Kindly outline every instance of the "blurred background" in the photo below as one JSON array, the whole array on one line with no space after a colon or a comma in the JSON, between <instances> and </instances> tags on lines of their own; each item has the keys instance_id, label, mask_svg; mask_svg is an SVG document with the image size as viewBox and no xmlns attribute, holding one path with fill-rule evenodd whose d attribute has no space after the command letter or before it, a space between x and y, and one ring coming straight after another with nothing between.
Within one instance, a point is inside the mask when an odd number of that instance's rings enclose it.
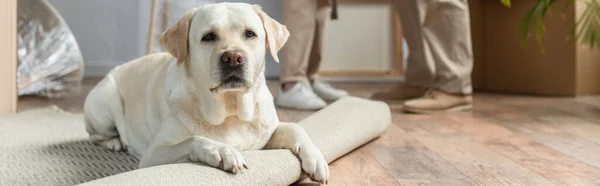
<instances>
[{"instance_id":1,"label":"blurred background","mask_svg":"<svg viewBox=\"0 0 600 186\"><path fill-rule=\"evenodd\" d=\"M36 100L36 105L42 102L62 105L66 99L82 100L93 85L111 69L128 61L153 52L163 52L162 48L158 42L158 38L163 31L174 23L190 8L208 3L229 2L242 2L258 4L274 19L281 20L281 1L265 0L235 0L231 1L203 0L158 0L154 1L146 0L113 1L97 0L81 1L71 0L19 0L19 62L18 85L21 99ZM343 0L338 3L339 20L330 21L325 31L327 35L323 51L323 61L319 74L329 81L341 83L358 82L392 82L401 81L405 63L404 56L409 52L403 40L399 20L390 1L382 0ZM271 80L278 80L281 71L280 64L274 62L270 55L267 55L266 77ZM52 51L51 55L39 56L40 50L45 52ZM78 101L71 106L66 106L79 108ZM21 108L29 108L25 104L21 104ZM63 102L56 102L57 98Z\"/></svg>"},{"instance_id":2,"label":"blurred background","mask_svg":"<svg viewBox=\"0 0 600 186\"><path fill-rule=\"evenodd\" d=\"M172 24L191 7L225 0L174 0L166 2L162 0L139 0L117 1L93 0L82 1L72 0L18 0L18 40L19 50L18 95L35 95L53 98L64 98L64 92L79 85L78 80L102 77L113 67L151 52L163 51L156 40L164 29ZM478 91L549 96L566 96L570 97L596 95L600 91L600 65L597 61L600 53L593 48L594 39L579 42L572 37L575 24L584 18L597 15L586 10L595 7L581 3L564 9L553 7L546 10L539 1L513 2L509 8L496 1L469 1L474 59L472 79L474 89ZM409 47L404 41L398 12L394 9L394 0L338 0L339 19L330 21L327 28L323 54L323 62L319 74L329 81L342 83L367 82L385 83L402 81ZM260 4L274 19L281 20L281 0L231 0L230 2L242 2ZM543 24L529 25L529 29L545 33L539 37L530 33L524 45L523 18L529 16L530 21L545 15ZM281 71L280 64L276 63L267 55L267 78L277 80ZM589 28L594 31L593 23Z\"/></svg>"}]
</instances>

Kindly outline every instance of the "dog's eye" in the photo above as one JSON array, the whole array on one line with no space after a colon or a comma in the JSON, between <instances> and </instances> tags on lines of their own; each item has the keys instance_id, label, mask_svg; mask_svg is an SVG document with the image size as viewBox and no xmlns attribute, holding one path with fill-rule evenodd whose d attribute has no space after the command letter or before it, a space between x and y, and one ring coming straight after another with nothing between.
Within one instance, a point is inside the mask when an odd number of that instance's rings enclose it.
<instances>
[{"instance_id":1,"label":"dog's eye","mask_svg":"<svg viewBox=\"0 0 600 186\"><path fill-rule=\"evenodd\" d=\"M209 42L213 41L217 39L217 37L214 33L210 32L203 36L202 41L205 42Z\"/></svg>"},{"instance_id":2,"label":"dog's eye","mask_svg":"<svg viewBox=\"0 0 600 186\"><path fill-rule=\"evenodd\" d=\"M255 32L251 31L252 30L247 30L245 33L245 37L248 38L252 38L256 37L256 36Z\"/></svg>"}]
</instances>

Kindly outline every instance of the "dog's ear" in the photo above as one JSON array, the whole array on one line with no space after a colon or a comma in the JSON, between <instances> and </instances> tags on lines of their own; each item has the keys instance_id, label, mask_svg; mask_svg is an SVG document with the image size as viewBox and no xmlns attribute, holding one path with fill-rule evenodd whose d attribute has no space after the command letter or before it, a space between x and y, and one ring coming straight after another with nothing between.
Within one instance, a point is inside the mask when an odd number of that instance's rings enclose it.
<instances>
[{"instance_id":1,"label":"dog's ear","mask_svg":"<svg viewBox=\"0 0 600 186\"><path fill-rule=\"evenodd\" d=\"M290 34L286 26L281 24L275 20L265 13L259 5L253 5L254 9L261 19L266 33L266 37L267 45L273 58L276 62L280 62L279 61L277 54L279 51L287 41L290 35Z\"/></svg>"},{"instance_id":2,"label":"dog's ear","mask_svg":"<svg viewBox=\"0 0 600 186\"><path fill-rule=\"evenodd\" d=\"M176 23L161 34L160 42L164 49L171 54L177 59L177 63L180 64L185 62L189 60L189 32L192 20L195 14L197 9L196 8L189 11L180 18Z\"/></svg>"}]
</instances>

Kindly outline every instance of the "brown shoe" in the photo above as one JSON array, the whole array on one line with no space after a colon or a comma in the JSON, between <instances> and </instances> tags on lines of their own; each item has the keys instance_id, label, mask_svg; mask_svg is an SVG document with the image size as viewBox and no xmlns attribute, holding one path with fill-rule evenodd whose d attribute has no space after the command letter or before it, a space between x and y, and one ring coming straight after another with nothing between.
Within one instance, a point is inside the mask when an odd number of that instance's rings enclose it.
<instances>
[{"instance_id":1,"label":"brown shoe","mask_svg":"<svg viewBox=\"0 0 600 186\"><path fill-rule=\"evenodd\" d=\"M472 96L468 95L463 95L449 94L441 91L435 90L431 90L426 93L424 97L412 100L406 101L403 106L404 111L407 112L422 114L429 114L443 112L451 112L464 111L472 109Z\"/></svg>"},{"instance_id":2,"label":"brown shoe","mask_svg":"<svg viewBox=\"0 0 600 186\"><path fill-rule=\"evenodd\" d=\"M397 85L388 90L374 93L371 97L371 99L385 101L402 101L406 100L420 97L424 95L427 90L426 88L423 88L411 86L401 83Z\"/></svg>"}]
</instances>

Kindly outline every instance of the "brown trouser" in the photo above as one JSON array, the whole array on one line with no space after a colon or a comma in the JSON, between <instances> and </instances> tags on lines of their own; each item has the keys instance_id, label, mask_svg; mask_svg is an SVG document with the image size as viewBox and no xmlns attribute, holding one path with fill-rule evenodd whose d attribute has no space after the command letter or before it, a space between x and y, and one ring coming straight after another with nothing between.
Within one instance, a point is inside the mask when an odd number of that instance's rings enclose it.
<instances>
[{"instance_id":1,"label":"brown trouser","mask_svg":"<svg viewBox=\"0 0 600 186\"><path fill-rule=\"evenodd\" d=\"M395 0L395 7L400 14L404 37L409 45L410 53L407 63L406 72L406 84L421 87L435 88L452 93L472 94L471 74L473 66L473 56L471 38L469 7L467 0ZM309 80L315 78L320 65L324 30L330 14L330 0L283 0L282 23L286 25L290 31L290 38L282 50L282 65L281 82L287 82Z\"/></svg>"},{"instance_id":2,"label":"brown trouser","mask_svg":"<svg viewBox=\"0 0 600 186\"><path fill-rule=\"evenodd\" d=\"M290 33L288 41L281 50L281 72L280 79L281 83L314 80L319 69L322 57L322 50L324 34L326 25L330 18L331 12L331 2L328 0L282 0L282 24L286 25Z\"/></svg>"},{"instance_id":3,"label":"brown trouser","mask_svg":"<svg viewBox=\"0 0 600 186\"><path fill-rule=\"evenodd\" d=\"M472 90L471 74L473 66L473 56L471 39L470 20L468 0L396 0L396 9L400 14L403 32L403 34L409 46L410 52L407 64L405 76L406 84L416 86L432 88L436 88L446 92L454 93L471 94Z\"/></svg>"}]
</instances>

